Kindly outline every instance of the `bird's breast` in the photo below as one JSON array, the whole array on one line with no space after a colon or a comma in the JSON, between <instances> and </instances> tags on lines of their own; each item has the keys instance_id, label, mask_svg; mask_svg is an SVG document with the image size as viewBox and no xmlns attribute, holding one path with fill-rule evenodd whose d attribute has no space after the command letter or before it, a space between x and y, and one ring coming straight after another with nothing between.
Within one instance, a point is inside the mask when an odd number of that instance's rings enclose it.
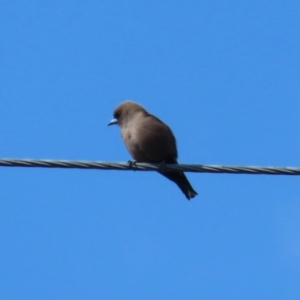
<instances>
[{"instance_id":1,"label":"bird's breast","mask_svg":"<svg viewBox=\"0 0 300 300\"><path fill-rule=\"evenodd\" d=\"M139 145L139 141L138 141L136 132L127 127L123 128L122 127L121 135L126 147L133 158L138 161L144 161L147 159L146 158Z\"/></svg>"}]
</instances>

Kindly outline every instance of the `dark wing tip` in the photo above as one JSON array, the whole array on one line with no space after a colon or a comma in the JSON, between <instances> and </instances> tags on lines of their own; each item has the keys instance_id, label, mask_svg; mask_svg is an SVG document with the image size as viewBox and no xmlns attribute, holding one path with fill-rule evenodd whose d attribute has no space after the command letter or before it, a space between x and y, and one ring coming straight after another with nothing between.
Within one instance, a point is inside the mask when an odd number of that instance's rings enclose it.
<instances>
[{"instance_id":1,"label":"dark wing tip","mask_svg":"<svg viewBox=\"0 0 300 300\"><path fill-rule=\"evenodd\" d=\"M187 199L189 200L193 198L197 195L199 194L195 191L196 190L190 189L185 193Z\"/></svg>"}]
</instances>

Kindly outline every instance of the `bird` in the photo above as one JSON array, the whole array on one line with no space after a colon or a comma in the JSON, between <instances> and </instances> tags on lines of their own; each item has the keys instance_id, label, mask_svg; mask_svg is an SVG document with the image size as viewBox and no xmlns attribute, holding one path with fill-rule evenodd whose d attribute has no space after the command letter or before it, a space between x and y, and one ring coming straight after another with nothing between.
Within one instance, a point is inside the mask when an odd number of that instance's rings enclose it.
<instances>
[{"instance_id":1,"label":"bird","mask_svg":"<svg viewBox=\"0 0 300 300\"><path fill-rule=\"evenodd\" d=\"M170 127L158 118L150 113L142 106L140 104L130 100L126 100L118 105L113 112L113 118L108 124L108 126L116 124L121 128L121 136L127 149L134 160L134 162L155 163L163 165L164 164L177 164L178 153L176 139ZM189 200L197 195L197 193L193 188L185 175L182 171L166 171L162 169L159 173L175 183L180 189L186 197Z\"/></svg>"}]
</instances>

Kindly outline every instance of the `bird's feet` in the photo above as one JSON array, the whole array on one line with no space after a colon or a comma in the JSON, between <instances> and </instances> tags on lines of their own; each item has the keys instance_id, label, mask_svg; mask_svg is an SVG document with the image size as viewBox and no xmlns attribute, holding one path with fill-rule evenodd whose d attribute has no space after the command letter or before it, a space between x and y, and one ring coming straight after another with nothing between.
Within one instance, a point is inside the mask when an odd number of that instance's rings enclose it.
<instances>
[{"instance_id":1,"label":"bird's feet","mask_svg":"<svg viewBox=\"0 0 300 300\"><path fill-rule=\"evenodd\" d=\"M159 169L160 171L164 171L166 167L165 168L166 164L165 161L162 161L159 165Z\"/></svg>"},{"instance_id":2,"label":"bird's feet","mask_svg":"<svg viewBox=\"0 0 300 300\"><path fill-rule=\"evenodd\" d=\"M129 168L130 168L134 170L135 171L137 167L136 163L138 162L136 160L130 161L132 160L128 160L128 163L127 161Z\"/></svg>"}]
</instances>

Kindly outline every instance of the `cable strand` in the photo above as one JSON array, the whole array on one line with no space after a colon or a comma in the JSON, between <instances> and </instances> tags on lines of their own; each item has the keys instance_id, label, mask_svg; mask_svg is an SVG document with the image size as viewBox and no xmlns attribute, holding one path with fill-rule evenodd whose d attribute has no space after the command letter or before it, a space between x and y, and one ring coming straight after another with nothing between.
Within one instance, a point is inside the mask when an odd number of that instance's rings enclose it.
<instances>
[{"instance_id":1,"label":"cable strand","mask_svg":"<svg viewBox=\"0 0 300 300\"><path fill-rule=\"evenodd\" d=\"M167 164L162 166L161 164L139 163L132 164L121 162L86 161L55 160L45 159L0 159L0 166L5 167L30 167L53 168L64 168L87 169L116 170L152 171L164 170L165 171L182 171L187 172L210 173L244 174L254 174L277 175L300 175L300 168L294 167L269 167L247 166L229 166L213 165L191 164Z\"/></svg>"}]
</instances>

